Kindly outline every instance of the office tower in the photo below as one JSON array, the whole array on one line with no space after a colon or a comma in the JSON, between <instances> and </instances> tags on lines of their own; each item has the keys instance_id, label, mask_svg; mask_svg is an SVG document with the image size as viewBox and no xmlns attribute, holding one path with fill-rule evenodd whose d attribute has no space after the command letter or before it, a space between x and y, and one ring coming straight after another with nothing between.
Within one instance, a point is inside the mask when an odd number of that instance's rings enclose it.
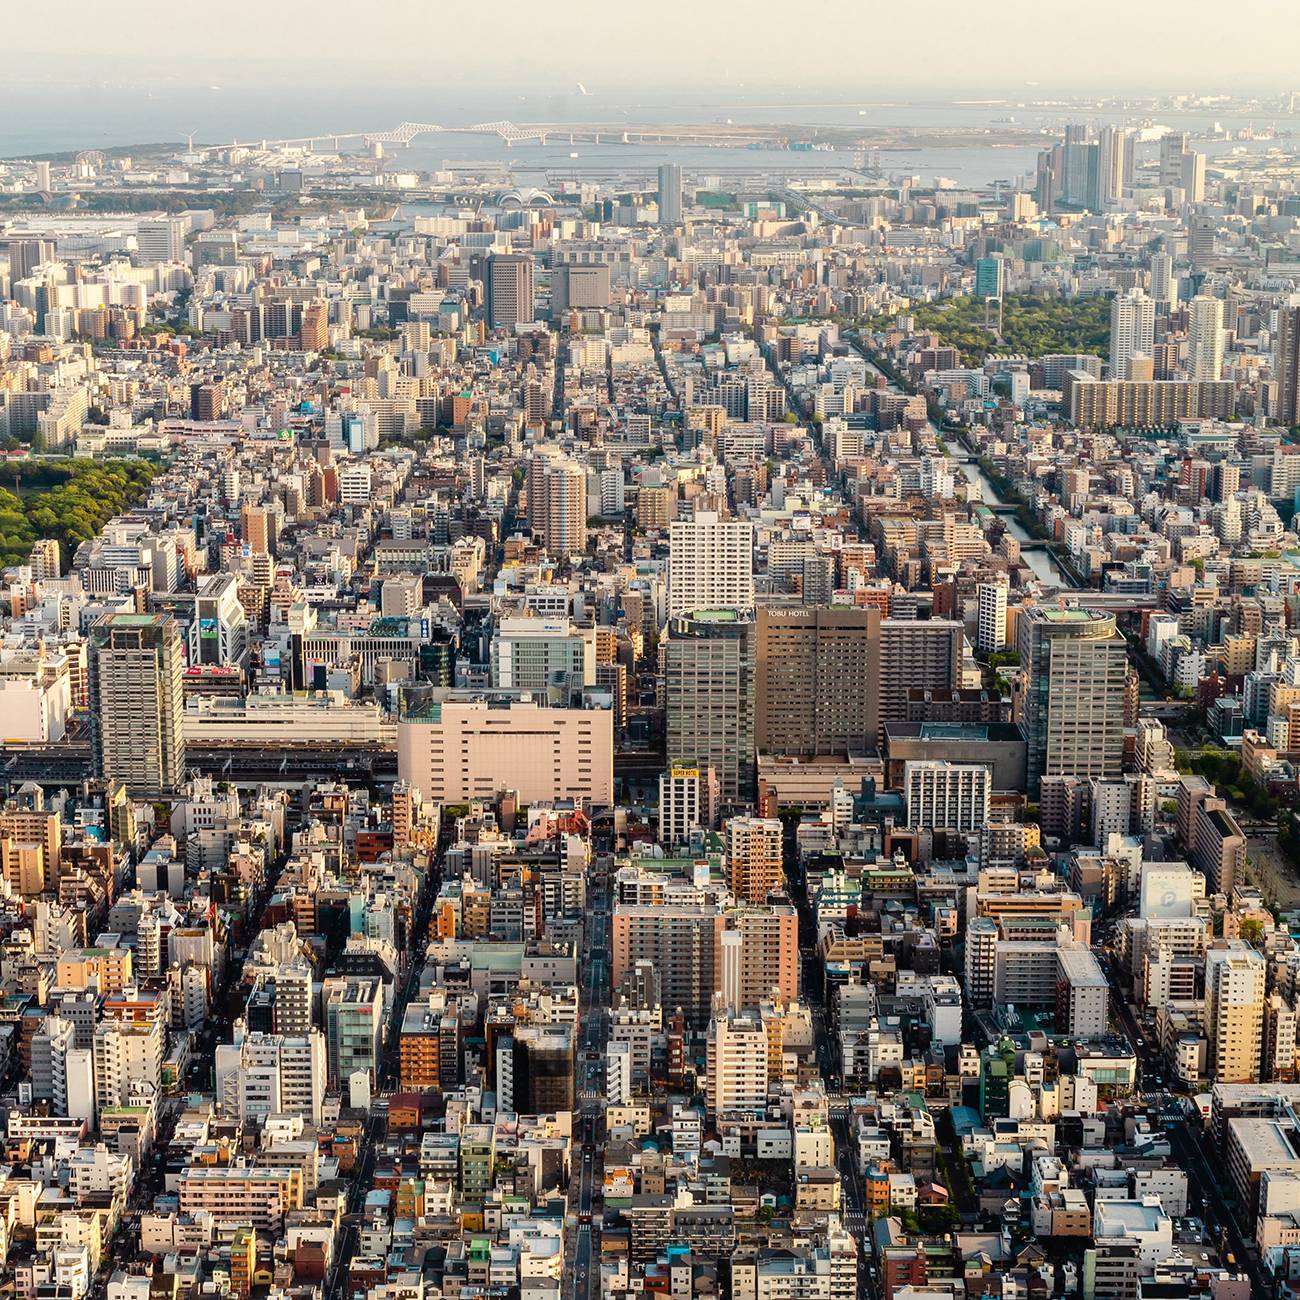
<instances>
[{"instance_id":1,"label":"office tower","mask_svg":"<svg viewBox=\"0 0 1300 1300\"><path fill-rule=\"evenodd\" d=\"M658 195L659 221L662 226L675 227L681 224L683 203L682 171L678 164L666 163L659 166L658 173Z\"/></svg>"},{"instance_id":2,"label":"office tower","mask_svg":"<svg viewBox=\"0 0 1300 1300\"><path fill-rule=\"evenodd\" d=\"M699 768L691 766L674 766L659 776L659 842L670 850L686 842L693 830L708 824L705 809L705 783Z\"/></svg>"},{"instance_id":3,"label":"office tower","mask_svg":"<svg viewBox=\"0 0 1300 1300\"><path fill-rule=\"evenodd\" d=\"M531 322L535 319L533 261L530 256L513 254L493 254L487 261L487 311L490 327L510 329L518 325Z\"/></svg>"},{"instance_id":4,"label":"office tower","mask_svg":"<svg viewBox=\"0 0 1300 1300\"><path fill-rule=\"evenodd\" d=\"M305 351L321 351L329 346L329 313L328 304L322 300L317 300L303 306L300 330L300 348Z\"/></svg>"},{"instance_id":5,"label":"office tower","mask_svg":"<svg viewBox=\"0 0 1300 1300\"><path fill-rule=\"evenodd\" d=\"M989 256L977 259L975 266L975 297L980 300L1004 297L1006 261L1000 253Z\"/></svg>"},{"instance_id":6,"label":"office tower","mask_svg":"<svg viewBox=\"0 0 1300 1300\"><path fill-rule=\"evenodd\" d=\"M1224 1084L1257 1082L1259 1078L1264 1019L1266 964L1262 955L1243 940L1216 940L1205 955L1205 1033L1209 1042L1210 1076L1214 1082Z\"/></svg>"},{"instance_id":7,"label":"office tower","mask_svg":"<svg viewBox=\"0 0 1300 1300\"><path fill-rule=\"evenodd\" d=\"M1003 582L985 582L977 584L977 620L976 647L981 653L992 654L1005 648L1007 639L1008 586Z\"/></svg>"},{"instance_id":8,"label":"office tower","mask_svg":"<svg viewBox=\"0 0 1300 1300\"><path fill-rule=\"evenodd\" d=\"M593 309L608 308L611 300L611 270L608 264L583 264L567 263L555 267L552 276L552 317L557 318L570 309Z\"/></svg>"},{"instance_id":9,"label":"office tower","mask_svg":"<svg viewBox=\"0 0 1300 1300\"><path fill-rule=\"evenodd\" d=\"M878 609L765 606L757 610L756 743L758 753L799 757L867 752L874 748L878 729L878 680L880 652L880 617Z\"/></svg>"},{"instance_id":10,"label":"office tower","mask_svg":"<svg viewBox=\"0 0 1300 1300\"><path fill-rule=\"evenodd\" d=\"M1184 159L1187 152L1188 137L1186 132L1169 131L1160 139L1159 154L1159 170L1158 175L1160 186L1181 188L1184 174Z\"/></svg>"},{"instance_id":11,"label":"office tower","mask_svg":"<svg viewBox=\"0 0 1300 1300\"><path fill-rule=\"evenodd\" d=\"M1279 308L1273 362L1273 376L1276 387L1276 397L1270 414L1275 422L1290 427L1300 424L1300 296L1294 294Z\"/></svg>"},{"instance_id":12,"label":"office tower","mask_svg":"<svg viewBox=\"0 0 1300 1300\"><path fill-rule=\"evenodd\" d=\"M1191 299L1188 308L1188 342L1187 377L1195 381L1217 381L1222 378L1223 360L1223 330L1222 326L1223 304L1221 300L1213 296L1199 295Z\"/></svg>"},{"instance_id":13,"label":"office tower","mask_svg":"<svg viewBox=\"0 0 1300 1300\"><path fill-rule=\"evenodd\" d=\"M533 616L503 617L497 626L490 650L491 681L493 688L544 692L553 687L561 688L566 703L570 692L595 684L596 648L592 630L576 628L567 618L544 618Z\"/></svg>"},{"instance_id":14,"label":"office tower","mask_svg":"<svg viewBox=\"0 0 1300 1300\"><path fill-rule=\"evenodd\" d=\"M53 241L37 239L24 239L10 238L7 243L7 250L10 272L10 288L20 280L28 278L36 269L55 258L55 245Z\"/></svg>"},{"instance_id":15,"label":"office tower","mask_svg":"<svg viewBox=\"0 0 1300 1300\"><path fill-rule=\"evenodd\" d=\"M328 1074L330 1086L336 1089L346 1089L353 1073L366 1072L373 1082L378 1076L384 1024L382 982L377 976L338 976L326 978L321 989L325 1018Z\"/></svg>"},{"instance_id":16,"label":"office tower","mask_svg":"<svg viewBox=\"0 0 1300 1300\"><path fill-rule=\"evenodd\" d=\"M202 580L195 598L195 615L189 628L189 664L194 667L228 665L243 666L248 654L248 622L246 613L238 598L238 579L231 573L211 574Z\"/></svg>"},{"instance_id":17,"label":"office tower","mask_svg":"<svg viewBox=\"0 0 1300 1300\"><path fill-rule=\"evenodd\" d=\"M765 904L770 894L784 891L784 875L782 861L782 824L778 819L742 816L731 818L726 827L728 882L733 895L740 903Z\"/></svg>"},{"instance_id":18,"label":"office tower","mask_svg":"<svg viewBox=\"0 0 1300 1300\"><path fill-rule=\"evenodd\" d=\"M755 623L731 610L700 611L690 618L678 617L669 621L665 660L667 751L668 761L715 771L721 801L732 803L752 798L755 775L754 749Z\"/></svg>"},{"instance_id":19,"label":"office tower","mask_svg":"<svg viewBox=\"0 0 1300 1300\"><path fill-rule=\"evenodd\" d=\"M706 1104L709 1115L718 1116L765 1111L768 1089L768 1033L759 1016L752 1014L734 1014L725 1010L711 1018L706 1041Z\"/></svg>"},{"instance_id":20,"label":"office tower","mask_svg":"<svg viewBox=\"0 0 1300 1300\"><path fill-rule=\"evenodd\" d=\"M1028 677L1021 724L1026 736L1028 788L1032 797L1038 794L1040 779L1046 775L1110 778L1120 775L1123 753L1126 643L1117 630L1113 615L1091 610L1035 607L1022 610L1017 620L1019 660Z\"/></svg>"},{"instance_id":21,"label":"office tower","mask_svg":"<svg viewBox=\"0 0 1300 1300\"><path fill-rule=\"evenodd\" d=\"M915 687L946 694L959 687L965 625L955 620L916 620L888 618L880 622L880 663L878 721L878 736L888 723L906 721L908 692Z\"/></svg>"},{"instance_id":22,"label":"office tower","mask_svg":"<svg viewBox=\"0 0 1300 1300\"><path fill-rule=\"evenodd\" d=\"M185 258L185 237L190 225L186 219L173 217L140 220L137 227L138 259L143 264L153 264L169 262L182 262Z\"/></svg>"},{"instance_id":23,"label":"office tower","mask_svg":"<svg viewBox=\"0 0 1300 1300\"><path fill-rule=\"evenodd\" d=\"M1213 216L1199 215L1192 219L1189 226L1188 251L1190 264L1193 270L1203 270L1213 262L1215 254L1215 241L1217 230L1216 220Z\"/></svg>"},{"instance_id":24,"label":"office tower","mask_svg":"<svg viewBox=\"0 0 1300 1300\"><path fill-rule=\"evenodd\" d=\"M184 778L184 743L182 725L182 679L184 667L182 645L175 619L170 616L116 613L103 616L91 629L88 665L88 693L94 773L102 781L121 781L133 797L164 797L180 787Z\"/></svg>"},{"instance_id":25,"label":"office tower","mask_svg":"<svg viewBox=\"0 0 1300 1300\"><path fill-rule=\"evenodd\" d=\"M553 556L584 553L587 545L587 473L583 466L554 454L535 452L529 460L527 484L529 524L535 535Z\"/></svg>"},{"instance_id":26,"label":"office tower","mask_svg":"<svg viewBox=\"0 0 1300 1300\"><path fill-rule=\"evenodd\" d=\"M918 760L904 763L904 802L908 827L953 831L967 835L978 830L988 821L992 786L992 769L982 764L964 764L938 760Z\"/></svg>"},{"instance_id":27,"label":"office tower","mask_svg":"<svg viewBox=\"0 0 1300 1300\"><path fill-rule=\"evenodd\" d=\"M1206 162L1205 154L1190 150L1183 154L1180 181L1186 203L1203 203L1205 198Z\"/></svg>"},{"instance_id":28,"label":"office tower","mask_svg":"<svg viewBox=\"0 0 1300 1300\"><path fill-rule=\"evenodd\" d=\"M714 512L700 512L694 519L673 521L669 526L668 613L670 618L692 614L701 610L751 610L754 604L753 561L754 528L748 521L722 519Z\"/></svg>"},{"instance_id":29,"label":"office tower","mask_svg":"<svg viewBox=\"0 0 1300 1300\"><path fill-rule=\"evenodd\" d=\"M1123 380L1129 378L1129 362L1134 355L1151 356L1154 345L1155 301L1140 289L1133 289L1116 296L1111 305L1110 379Z\"/></svg>"},{"instance_id":30,"label":"office tower","mask_svg":"<svg viewBox=\"0 0 1300 1300\"><path fill-rule=\"evenodd\" d=\"M34 180L35 188L38 192L47 193L51 191L51 165L49 161L42 160L36 162L34 166Z\"/></svg>"},{"instance_id":31,"label":"office tower","mask_svg":"<svg viewBox=\"0 0 1300 1300\"><path fill-rule=\"evenodd\" d=\"M1167 313L1175 309L1178 304L1178 287L1173 272L1173 259L1170 254L1162 252L1152 255L1150 267L1150 295L1154 301L1158 310Z\"/></svg>"}]
</instances>

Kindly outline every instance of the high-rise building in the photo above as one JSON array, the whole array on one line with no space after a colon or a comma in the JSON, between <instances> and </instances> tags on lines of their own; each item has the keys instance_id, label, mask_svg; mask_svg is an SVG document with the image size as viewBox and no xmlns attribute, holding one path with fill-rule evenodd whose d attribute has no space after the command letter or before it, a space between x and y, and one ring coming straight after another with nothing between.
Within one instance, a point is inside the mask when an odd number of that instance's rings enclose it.
<instances>
[{"instance_id":1,"label":"high-rise building","mask_svg":"<svg viewBox=\"0 0 1300 1300\"><path fill-rule=\"evenodd\" d=\"M189 224L187 219L176 217L162 217L154 219L142 219L137 226L138 259L141 263L150 264L185 261L185 237L188 232Z\"/></svg>"},{"instance_id":2,"label":"high-rise building","mask_svg":"<svg viewBox=\"0 0 1300 1300\"><path fill-rule=\"evenodd\" d=\"M319 1029L310 1028L305 1035L295 1036L246 1030L241 1021L237 1022L234 1043L218 1045L215 1056L216 1097L222 1102L224 1112L245 1121L277 1114L297 1115L314 1126L321 1123L327 1079L327 1042Z\"/></svg>"},{"instance_id":3,"label":"high-rise building","mask_svg":"<svg viewBox=\"0 0 1300 1300\"><path fill-rule=\"evenodd\" d=\"M880 649L880 614L875 608L763 606L757 610L756 746L759 753L783 756L842 755L874 749L878 730L878 680Z\"/></svg>"},{"instance_id":4,"label":"high-rise building","mask_svg":"<svg viewBox=\"0 0 1300 1300\"><path fill-rule=\"evenodd\" d=\"M754 528L748 521L719 518L714 512L700 512L691 520L675 520L669 525L668 610L669 618L692 614L700 610L751 610L754 604L753 561Z\"/></svg>"},{"instance_id":5,"label":"high-rise building","mask_svg":"<svg viewBox=\"0 0 1300 1300\"><path fill-rule=\"evenodd\" d=\"M1150 266L1150 295L1154 301L1158 310L1168 313L1178 306L1178 286L1174 274L1174 261L1170 254L1163 252L1152 255Z\"/></svg>"},{"instance_id":6,"label":"high-rise building","mask_svg":"<svg viewBox=\"0 0 1300 1300\"><path fill-rule=\"evenodd\" d=\"M979 300L1003 298L1005 290L1006 261L1002 254L995 254L977 259L975 266L975 297Z\"/></svg>"},{"instance_id":7,"label":"high-rise building","mask_svg":"<svg viewBox=\"0 0 1300 1300\"><path fill-rule=\"evenodd\" d=\"M1104 210L1122 199L1126 185L1131 181L1133 169L1133 150L1132 133L1126 128L1107 126L1102 128L1098 135L1095 203L1091 205L1098 210Z\"/></svg>"},{"instance_id":8,"label":"high-rise building","mask_svg":"<svg viewBox=\"0 0 1300 1300\"><path fill-rule=\"evenodd\" d=\"M1194 270L1203 270L1214 261L1217 224L1214 217L1202 214L1193 217L1189 225L1188 250L1190 264Z\"/></svg>"},{"instance_id":9,"label":"high-rise building","mask_svg":"<svg viewBox=\"0 0 1300 1300\"><path fill-rule=\"evenodd\" d=\"M726 828L728 879L732 893L739 902L765 905L770 894L784 891L784 881L782 852L783 828L779 819L739 816L729 819Z\"/></svg>"},{"instance_id":10,"label":"high-rise building","mask_svg":"<svg viewBox=\"0 0 1300 1300\"><path fill-rule=\"evenodd\" d=\"M10 238L7 243L7 252L9 264L11 286L20 280L28 278L40 266L53 260L55 256L55 244L52 240Z\"/></svg>"},{"instance_id":11,"label":"high-rise building","mask_svg":"<svg viewBox=\"0 0 1300 1300\"><path fill-rule=\"evenodd\" d=\"M707 796L705 777L698 767L675 765L659 776L659 841L669 850L685 843L694 829L705 826L709 820L705 805Z\"/></svg>"},{"instance_id":12,"label":"high-rise building","mask_svg":"<svg viewBox=\"0 0 1300 1300\"><path fill-rule=\"evenodd\" d=\"M211 383L193 384L190 390L191 419L197 421L210 422L222 419L225 413L224 384L219 380Z\"/></svg>"},{"instance_id":13,"label":"high-rise building","mask_svg":"<svg viewBox=\"0 0 1300 1300\"><path fill-rule=\"evenodd\" d=\"M735 1014L724 1010L710 1020L706 1043L706 1102L709 1115L715 1116L765 1111L768 1092L768 1035L760 1017L752 1013Z\"/></svg>"},{"instance_id":14,"label":"high-rise building","mask_svg":"<svg viewBox=\"0 0 1300 1300\"><path fill-rule=\"evenodd\" d=\"M238 598L238 581L232 573L216 573L203 578L195 598L195 615L189 628L189 664L194 667L232 665L243 667L248 651L247 615Z\"/></svg>"},{"instance_id":15,"label":"high-rise building","mask_svg":"<svg viewBox=\"0 0 1300 1300\"><path fill-rule=\"evenodd\" d=\"M1110 778L1120 775L1123 755L1124 689L1127 666L1125 641L1118 632L1113 615L1092 610L1034 607L1021 611L1017 621L1019 656L1028 679L1021 724L1027 738L1027 779L1031 797L1037 794L1041 778L1046 775Z\"/></svg>"},{"instance_id":16,"label":"high-rise building","mask_svg":"<svg viewBox=\"0 0 1300 1300\"><path fill-rule=\"evenodd\" d=\"M523 1024L515 1027L512 1034L498 1043L497 1060L498 1103L503 1109L531 1115L542 1115L571 1111L574 1106L575 1028L572 1024L549 1025ZM503 1054L509 1052L509 1062L503 1061Z\"/></svg>"},{"instance_id":17,"label":"high-rise building","mask_svg":"<svg viewBox=\"0 0 1300 1300\"><path fill-rule=\"evenodd\" d=\"M133 797L163 797L175 791L184 780L184 754L182 685L184 662L181 639L175 619L169 615L107 614L91 628L88 679L92 755L95 775L106 781L121 781Z\"/></svg>"},{"instance_id":18,"label":"high-rise building","mask_svg":"<svg viewBox=\"0 0 1300 1300\"><path fill-rule=\"evenodd\" d=\"M346 1089L352 1074L366 1071L374 1081L378 1074L384 1026L382 981L378 977L338 976L325 979L322 989L326 1034L328 1076L331 1086L337 1089Z\"/></svg>"},{"instance_id":19,"label":"high-rise building","mask_svg":"<svg viewBox=\"0 0 1300 1300\"><path fill-rule=\"evenodd\" d=\"M1211 1079L1224 1084L1257 1082L1260 1078L1261 1051L1263 1038L1266 966L1263 956L1246 942L1237 939L1215 941L1205 955L1205 1031L1209 1044Z\"/></svg>"},{"instance_id":20,"label":"high-rise building","mask_svg":"<svg viewBox=\"0 0 1300 1300\"><path fill-rule=\"evenodd\" d=\"M755 624L732 610L700 611L690 618L674 618L669 622L665 658L667 753L670 762L715 771L721 801L731 803L752 798L755 776L754 722Z\"/></svg>"},{"instance_id":21,"label":"high-rise building","mask_svg":"<svg viewBox=\"0 0 1300 1300\"><path fill-rule=\"evenodd\" d=\"M323 300L317 300L303 305L300 329L300 346L302 350L320 352L329 346L329 305Z\"/></svg>"},{"instance_id":22,"label":"high-rise building","mask_svg":"<svg viewBox=\"0 0 1300 1300\"><path fill-rule=\"evenodd\" d=\"M907 721L908 692L917 688L943 693L959 688L965 626L960 621L939 619L921 620L886 618L880 622L880 666L878 720L878 734L882 735L886 723Z\"/></svg>"},{"instance_id":23,"label":"high-rise building","mask_svg":"<svg viewBox=\"0 0 1300 1300\"><path fill-rule=\"evenodd\" d=\"M1300 423L1300 295L1292 295L1278 310L1276 337L1273 361L1273 370L1276 387L1276 398L1270 414L1277 423L1292 427Z\"/></svg>"},{"instance_id":24,"label":"high-rise building","mask_svg":"<svg viewBox=\"0 0 1300 1300\"><path fill-rule=\"evenodd\" d=\"M662 1004L667 1013L680 1009L691 1024L702 1028L707 1022L714 993L721 989L720 946L725 919L716 907L703 904L663 905L658 904L615 904L611 920L612 983L617 987L638 962L647 962L658 972Z\"/></svg>"},{"instance_id":25,"label":"high-rise building","mask_svg":"<svg viewBox=\"0 0 1300 1300\"><path fill-rule=\"evenodd\" d=\"M1005 648L1007 639L1008 586L1003 582L984 582L977 585L977 622L976 647L981 653L992 654Z\"/></svg>"},{"instance_id":26,"label":"high-rise building","mask_svg":"<svg viewBox=\"0 0 1300 1300\"><path fill-rule=\"evenodd\" d=\"M992 786L992 769L982 764L966 764L937 760L907 761L904 766L904 801L908 827L930 828L968 834L979 829L988 821Z\"/></svg>"},{"instance_id":27,"label":"high-rise building","mask_svg":"<svg viewBox=\"0 0 1300 1300\"><path fill-rule=\"evenodd\" d=\"M672 163L660 164L658 171L658 197L659 219L661 226L676 227L682 223L683 198L682 171L680 165Z\"/></svg>"},{"instance_id":28,"label":"high-rise building","mask_svg":"<svg viewBox=\"0 0 1300 1300\"><path fill-rule=\"evenodd\" d=\"M528 472L528 521L535 535L553 555L581 554L587 548L587 474L584 467L553 454L543 454L539 452L530 457Z\"/></svg>"},{"instance_id":29,"label":"high-rise building","mask_svg":"<svg viewBox=\"0 0 1300 1300\"><path fill-rule=\"evenodd\" d=\"M1127 380L1130 376L1130 361L1136 355L1151 357L1154 345L1155 301L1139 288L1116 295L1111 307L1110 378Z\"/></svg>"},{"instance_id":30,"label":"high-rise building","mask_svg":"<svg viewBox=\"0 0 1300 1300\"><path fill-rule=\"evenodd\" d=\"M491 328L512 328L517 325L531 322L535 319L533 259L529 256L516 254L495 254L488 258L486 275L487 279L487 315Z\"/></svg>"},{"instance_id":31,"label":"high-rise building","mask_svg":"<svg viewBox=\"0 0 1300 1300\"><path fill-rule=\"evenodd\" d=\"M1199 295L1190 300L1188 307L1188 343L1187 374L1189 379L1199 381L1219 381L1222 377L1224 348L1223 337L1223 301L1213 296Z\"/></svg>"}]
</instances>

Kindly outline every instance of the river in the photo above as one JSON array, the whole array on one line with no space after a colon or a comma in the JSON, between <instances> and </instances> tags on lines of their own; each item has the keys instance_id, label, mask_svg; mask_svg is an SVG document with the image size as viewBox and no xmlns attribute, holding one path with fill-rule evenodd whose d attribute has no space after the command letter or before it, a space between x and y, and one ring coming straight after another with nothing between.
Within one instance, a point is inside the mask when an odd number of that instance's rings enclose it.
<instances>
[{"instance_id":1,"label":"river","mask_svg":"<svg viewBox=\"0 0 1300 1300\"><path fill-rule=\"evenodd\" d=\"M1022 551L1022 558L1027 567L1045 584L1074 588L1074 584L1054 556L1048 550L1035 548ZM982 501L992 507L1002 504L990 480L978 464L972 464L965 460L958 460L958 467L968 481L979 488ZM1012 537L1023 544L1034 540L1014 515L1000 515L999 517Z\"/></svg>"}]
</instances>

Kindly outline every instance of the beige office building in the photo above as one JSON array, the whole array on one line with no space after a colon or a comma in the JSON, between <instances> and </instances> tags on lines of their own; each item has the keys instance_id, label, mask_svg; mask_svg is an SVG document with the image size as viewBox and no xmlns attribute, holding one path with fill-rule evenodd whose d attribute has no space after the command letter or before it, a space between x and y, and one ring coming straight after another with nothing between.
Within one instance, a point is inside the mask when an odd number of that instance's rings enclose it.
<instances>
[{"instance_id":1,"label":"beige office building","mask_svg":"<svg viewBox=\"0 0 1300 1300\"><path fill-rule=\"evenodd\" d=\"M398 776L433 802L460 804L473 799L490 799L502 790L515 790L526 805L540 801L575 800L603 808L613 802L613 713L607 709L542 708L525 695L506 698L479 696L440 699L397 724Z\"/></svg>"}]
</instances>

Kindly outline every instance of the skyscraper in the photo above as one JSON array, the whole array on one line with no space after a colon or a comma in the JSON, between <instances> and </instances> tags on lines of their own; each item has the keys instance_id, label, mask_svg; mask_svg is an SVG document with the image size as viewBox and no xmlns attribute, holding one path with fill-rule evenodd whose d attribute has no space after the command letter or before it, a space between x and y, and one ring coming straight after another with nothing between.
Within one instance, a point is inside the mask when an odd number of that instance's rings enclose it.
<instances>
[{"instance_id":1,"label":"skyscraper","mask_svg":"<svg viewBox=\"0 0 1300 1300\"><path fill-rule=\"evenodd\" d=\"M683 204L682 193L682 171L678 164L666 163L659 166L658 173L658 203L660 224L669 227L675 227L681 224Z\"/></svg>"},{"instance_id":2,"label":"skyscraper","mask_svg":"<svg viewBox=\"0 0 1300 1300\"><path fill-rule=\"evenodd\" d=\"M1125 187L1132 175L1133 153L1131 132L1125 128L1106 126L1100 132L1098 138L1097 176L1094 206L1099 210L1107 208L1123 197Z\"/></svg>"},{"instance_id":3,"label":"skyscraper","mask_svg":"<svg viewBox=\"0 0 1300 1300\"><path fill-rule=\"evenodd\" d=\"M1156 304L1157 309L1167 312L1176 308L1178 301L1178 287L1173 272L1173 259L1170 254L1162 252L1152 255L1150 267L1150 294Z\"/></svg>"},{"instance_id":4,"label":"skyscraper","mask_svg":"<svg viewBox=\"0 0 1300 1300\"><path fill-rule=\"evenodd\" d=\"M691 520L673 521L669 527L668 611L670 618L705 609L749 610L754 604L753 563L754 526L746 521L719 518L715 512L700 512Z\"/></svg>"},{"instance_id":5,"label":"skyscraper","mask_svg":"<svg viewBox=\"0 0 1300 1300\"><path fill-rule=\"evenodd\" d=\"M721 798L726 803L751 798L755 779L754 730L755 623L731 610L699 611L692 617L670 619L665 654L667 753L669 763L715 769Z\"/></svg>"},{"instance_id":6,"label":"skyscraper","mask_svg":"<svg viewBox=\"0 0 1300 1300\"><path fill-rule=\"evenodd\" d=\"M1130 377L1129 364L1134 355L1151 356L1154 345L1155 300L1140 289L1134 289L1116 296L1111 305L1110 378L1123 380Z\"/></svg>"},{"instance_id":7,"label":"skyscraper","mask_svg":"<svg viewBox=\"0 0 1300 1300\"><path fill-rule=\"evenodd\" d=\"M1190 300L1189 312L1187 374L1189 379L1201 381L1216 381L1222 378L1223 360L1223 302L1213 296L1199 295Z\"/></svg>"},{"instance_id":8,"label":"skyscraper","mask_svg":"<svg viewBox=\"0 0 1300 1300\"><path fill-rule=\"evenodd\" d=\"M1019 659L1029 678L1022 721L1028 747L1027 774L1030 796L1036 795L1043 775L1109 778L1119 776L1122 767L1126 647L1113 615L1091 610L1035 607L1022 611L1017 622Z\"/></svg>"},{"instance_id":9,"label":"skyscraper","mask_svg":"<svg viewBox=\"0 0 1300 1300\"><path fill-rule=\"evenodd\" d=\"M1274 377L1277 387L1276 408L1270 414L1277 423L1289 426L1300 424L1300 295L1294 295L1279 308L1274 354Z\"/></svg>"},{"instance_id":10,"label":"skyscraper","mask_svg":"<svg viewBox=\"0 0 1300 1300\"><path fill-rule=\"evenodd\" d=\"M487 314L490 327L510 329L519 324L533 321L535 317L533 267L533 260L530 256L513 254L494 254L487 261Z\"/></svg>"},{"instance_id":11,"label":"skyscraper","mask_svg":"<svg viewBox=\"0 0 1300 1300\"><path fill-rule=\"evenodd\" d=\"M842 755L874 748L878 728L879 614L878 609L769 606L757 611L756 746L759 753L788 756Z\"/></svg>"},{"instance_id":12,"label":"skyscraper","mask_svg":"<svg viewBox=\"0 0 1300 1300\"><path fill-rule=\"evenodd\" d=\"M121 781L132 796L159 797L173 793L184 778L184 743L182 727L182 677L184 666L181 640L175 619L169 615L107 614L91 628L88 679L92 751L95 775L107 781Z\"/></svg>"},{"instance_id":13,"label":"skyscraper","mask_svg":"<svg viewBox=\"0 0 1300 1300\"><path fill-rule=\"evenodd\" d=\"M975 267L975 298L982 300L1002 297L1005 290L1005 259L1000 253L977 259Z\"/></svg>"}]
</instances>

